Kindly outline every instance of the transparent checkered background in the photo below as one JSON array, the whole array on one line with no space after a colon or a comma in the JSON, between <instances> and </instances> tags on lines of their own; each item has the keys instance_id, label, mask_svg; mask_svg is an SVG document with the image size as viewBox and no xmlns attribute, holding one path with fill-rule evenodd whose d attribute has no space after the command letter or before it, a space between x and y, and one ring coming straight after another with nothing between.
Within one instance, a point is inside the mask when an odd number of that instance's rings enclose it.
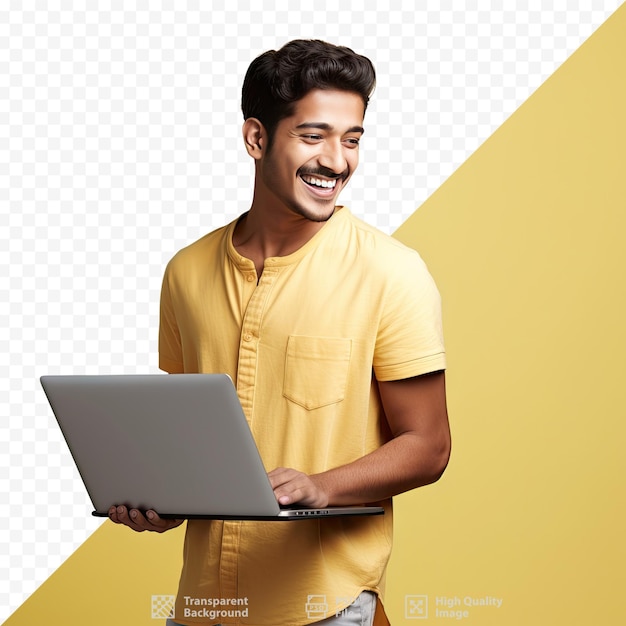
<instances>
[{"instance_id":1,"label":"transparent checkered background","mask_svg":"<svg viewBox=\"0 0 626 626\"><path fill-rule=\"evenodd\" d=\"M82 1L0 1L0 355L0 564L0 619L10 615L98 526L81 482L40 387L38 376L57 373L157 373L156 341L160 282L165 263L178 249L249 208L253 170L240 139L239 87L252 58L293 38L320 38L349 46L374 60L379 82L366 117L360 167L341 200L357 214L390 233L404 221L620 5L619 1L529 3L479 2L392 2L353 1L298 3L232 0L160 2Z\"/></svg>"}]
</instances>

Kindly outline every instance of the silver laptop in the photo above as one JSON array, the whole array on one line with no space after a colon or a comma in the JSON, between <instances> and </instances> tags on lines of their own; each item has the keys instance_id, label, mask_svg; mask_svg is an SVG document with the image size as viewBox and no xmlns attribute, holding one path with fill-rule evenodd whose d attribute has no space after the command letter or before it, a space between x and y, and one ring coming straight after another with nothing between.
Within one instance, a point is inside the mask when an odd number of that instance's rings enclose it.
<instances>
[{"instance_id":1,"label":"silver laptop","mask_svg":"<svg viewBox=\"0 0 626 626\"><path fill-rule=\"evenodd\" d=\"M283 508L277 502L231 379L224 374L42 376L41 382L95 509L93 515L106 517L112 504L143 510L154 509L163 518L187 518L261 520L297 520L344 515L368 515L384 513L383 508L374 506L339 507L316 509L300 507Z\"/></svg>"}]
</instances>

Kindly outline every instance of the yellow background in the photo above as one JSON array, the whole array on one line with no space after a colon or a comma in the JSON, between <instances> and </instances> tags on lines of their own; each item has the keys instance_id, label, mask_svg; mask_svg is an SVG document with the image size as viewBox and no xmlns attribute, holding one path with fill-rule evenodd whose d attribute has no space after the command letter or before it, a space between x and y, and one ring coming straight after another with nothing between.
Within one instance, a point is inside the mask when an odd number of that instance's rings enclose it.
<instances>
[{"instance_id":1,"label":"yellow background","mask_svg":"<svg viewBox=\"0 0 626 626\"><path fill-rule=\"evenodd\" d=\"M626 625L624 594L626 487L626 364L626 7L621 8L395 233L398 238L421 251L442 291L449 370L447 376L450 413L454 439L451 463L441 482L397 499L395 550L389 574L387 603L393 624L443 623L434 616L437 596L459 597L462 606L465 596L503 598L502 608L473 608L461 623L487 625ZM404 594L429 595L429 620L404 619Z\"/></svg>"},{"instance_id":2,"label":"yellow background","mask_svg":"<svg viewBox=\"0 0 626 626\"><path fill-rule=\"evenodd\" d=\"M624 538L626 456L622 450L626 436L624 399L626 221L626 8L622 6L398 231L397 237L421 251L442 290L449 365L449 404L454 440L452 462L442 482L396 499L396 546L389 572L386 606L393 625L454 622L485 625L621 625L626 623L626 605L622 599L626 554ZM135 534L106 523L5 623L10 626L39 624L92 625L118 623L150 625L150 595L175 593L180 563L181 530L161 536ZM457 598L469 615L462 620L436 617L436 598ZM405 618L405 595L428 595L428 619ZM502 607L464 607L463 600L467 597L502 599Z\"/></svg>"}]
</instances>

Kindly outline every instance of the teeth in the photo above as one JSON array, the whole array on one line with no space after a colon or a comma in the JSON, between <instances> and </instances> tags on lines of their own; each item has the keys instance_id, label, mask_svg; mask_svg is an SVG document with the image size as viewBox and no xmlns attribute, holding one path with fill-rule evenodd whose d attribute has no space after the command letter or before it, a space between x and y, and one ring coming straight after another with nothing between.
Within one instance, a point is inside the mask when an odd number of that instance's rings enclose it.
<instances>
[{"instance_id":1,"label":"teeth","mask_svg":"<svg viewBox=\"0 0 626 626\"><path fill-rule=\"evenodd\" d=\"M330 180L323 180L310 176L302 176L303 180L309 184L310 184L324 188L334 188L336 185L336 179Z\"/></svg>"}]
</instances>

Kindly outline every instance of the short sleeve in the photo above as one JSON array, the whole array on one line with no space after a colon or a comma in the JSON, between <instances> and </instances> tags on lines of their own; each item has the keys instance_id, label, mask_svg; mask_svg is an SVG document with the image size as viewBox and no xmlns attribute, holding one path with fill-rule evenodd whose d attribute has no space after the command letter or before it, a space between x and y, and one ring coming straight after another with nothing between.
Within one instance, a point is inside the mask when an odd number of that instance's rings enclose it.
<instances>
[{"instance_id":1,"label":"short sleeve","mask_svg":"<svg viewBox=\"0 0 626 626\"><path fill-rule=\"evenodd\" d=\"M159 350L159 368L169 373L182 373L184 369L181 338L176 318L174 304L172 298L170 279L170 266L168 265L165 272L162 285L160 303L160 318L158 348Z\"/></svg>"},{"instance_id":2,"label":"short sleeve","mask_svg":"<svg viewBox=\"0 0 626 626\"><path fill-rule=\"evenodd\" d=\"M425 264L416 252L411 250L399 265L395 264L394 271L390 273L377 336L373 364L376 377L381 381L397 380L442 370L446 367L442 322L441 298L434 281L427 269Z\"/></svg>"}]
</instances>

